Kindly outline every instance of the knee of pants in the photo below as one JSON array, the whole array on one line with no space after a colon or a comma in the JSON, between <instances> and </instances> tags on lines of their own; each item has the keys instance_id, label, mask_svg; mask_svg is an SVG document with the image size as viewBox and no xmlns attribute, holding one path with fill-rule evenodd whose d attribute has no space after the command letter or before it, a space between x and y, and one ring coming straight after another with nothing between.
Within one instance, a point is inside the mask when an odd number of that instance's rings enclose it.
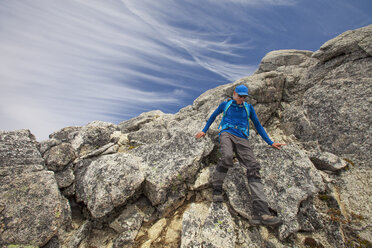
<instances>
[{"instance_id":1,"label":"knee of pants","mask_svg":"<svg viewBox=\"0 0 372 248\"><path fill-rule=\"evenodd\" d=\"M215 184L219 185L220 184L222 185L227 174L228 170L229 169L225 167L219 164L218 164L211 176L211 181L213 185Z\"/></svg>"},{"instance_id":2,"label":"knee of pants","mask_svg":"<svg viewBox=\"0 0 372 248\"><path fill-rule=\"evenodd\" d=\"M259 169L254 169L252 170L247 170L247 178L249 182L259 182L261 181L261 177L260 174Z\"/></svg>"},{"instance_id":3,"label":"knee of pants","mask_svg":"<svg viewBox=\"0 0 372 248\"><path fill-rule=\"evenodd\" d=\"M232 167L233 165L233 155L226 155L222 157L221 160L224 166L227 167Z\"/></svg>"}]
</instances>

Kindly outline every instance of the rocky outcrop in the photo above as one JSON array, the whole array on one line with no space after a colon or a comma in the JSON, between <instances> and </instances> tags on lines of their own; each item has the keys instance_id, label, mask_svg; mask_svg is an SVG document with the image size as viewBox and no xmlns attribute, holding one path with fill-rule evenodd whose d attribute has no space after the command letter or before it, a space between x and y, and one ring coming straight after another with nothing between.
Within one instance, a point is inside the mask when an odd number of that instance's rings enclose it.
<instances>
[{"instance_id":1,"label":"rocky outcrop","mask_svg":"<svg viewBox=\"0 0 372 248\"><path fill-rule=\"evenodd\" d=\"M1 131L0 142L0 154L1 152L0 161L0 175L3 176L11 175L26 172L39 171L44 168L44 161L40 154L39 150L37 148L37 143L34 136L27 130L21 130L19 131L11 132L7 132Z\"/></svg>"},{"instance_id":2,"label":"rocky outcrop","mask_svg":"<svg viewBox=\"0 0 372 248\"><path fill-rule=\"evenodd\" d=\"M358 229L363 229L363 233L367 233L372 236L371 228L366 228L372 217L370 209L371 181L367 178L371 178L371 152L369 148L371 144L371 117L370 110L372 106L371 95L372 73L371 43L372 37L372 25L364 28L347 32L326 43L316 52L311 57L320 61L309 68L307 72L299 82L300 85L306 85L307 90L303 93L303 97L290 103L282 112L281 127L287 135L293 135L306 146L317 144L320 150L334 154L348 163L351 170L346 171L334 180L338 186L336 192L338 202L343 206L341 211L345 220L351 222L356 219L353 215L361 216ZM319 163L319 159L312 156L311 158L315 165L324 167L324 163Z\"/></svg>"},{"instance_id":3,"label":"rocky outcrop","mask_svg":"<svg viewBox=\"0 0 372 248\"><path fill-rule=\"evenodd\" d=\"M76 186L76 198L80 201L84 202L94 218L99 218L110 212L116 207L124 204L126 200L135 194L139 189L144 180L144 175L141 169L141 160L128 154L114 154L112 155L102 156L90 162L79 162L76 166L76 178L75 182Z\"/></svg>"},{"instance_id":4,"label":"rocky outcrop","mask_svg":"<svg viewBox=\"0 0 372 248\"><path fill-rule=\"evenodd\" d=\"M37 143L29 131L25 130L10 132L0 132L0 163L1 169L0 192L0 245L3 246L9 244L27 244L39 246L45 245L53 236L57 234L59 228L64 224L70 225L65 219L71 218L67 201L61 195L52 171L45 170L44 165L44 161L41 156L37 147Z\"/></svg>"},{"instance_id":5,"label":"rocky outcrop","mask_svg":"<svg viewBox=\"0 0 372 248\"><path fill-rule=\"evenodd\" d=\"M231 215L228 210L226 204L219 204L213 203L208 206L202 203L200 204L192 204L188 210L184 213L182 234L181 247L227 247L225 248L235 247L236 240L236 236L234 232L234 223Z\"/></svg>"},{"instance_id":6,"label":"rocky outcrop","mask_svg":"<svg viewBox=\"0 0 372 248\"><path fill-rule=\"evenodd\" d=\"M285 223L279 227L279 238L283 239L287 237L291 234L301 230L298 218L298 210L301 203L315 195L319 192L323 192L325 188L321 175L311 162L304 152L294 145L289 145L282 151L275 150L270 148L256 137L252 139L254 143L254 151L262 167L261 172L264 178L265 190L269 203L269 206L276 211Z\"/></svg>"},{"instance_id":7,"label":"rocky outcrop","mask_svg":"<svg viewBox=\"0 0 372 248\"><path fill-rule=\"evenodd\" d=\"M288 50L270 52L263 58L256 74L205 92L190 105L173 115L152 111L118 124L96 121L81 127L67 127L51 134L49 140L38 143L28 130L0 132L0 245L30 245L38 247L272 247L356 247L371 243L371 190L370 141L372 64L372 26L347 32L326 43L317 52ZM197 140L193 136L202 129L207 119L221 101L232 95L233 89L240 84L247 84L251 96L249 100L271 137L276 141L288 143L282 150L272 149L251 129L250 142L262 168L261 172L270 209L273 214L282 218L283 224L276 228L257 227L250 224L252 211L246 171L236 162L228 174L223 187L226 192L225 203L212 203L210 176L220 156L218 146L218 125L221 115L211 127L205 139Z\"/></svg>"}]
</instances>

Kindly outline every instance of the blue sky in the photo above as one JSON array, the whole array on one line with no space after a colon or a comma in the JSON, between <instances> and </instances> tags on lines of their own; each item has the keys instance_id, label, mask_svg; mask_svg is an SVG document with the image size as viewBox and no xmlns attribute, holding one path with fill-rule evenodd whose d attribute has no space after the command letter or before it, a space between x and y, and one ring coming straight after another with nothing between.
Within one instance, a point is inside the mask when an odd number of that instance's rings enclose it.
<instances>
[{"instance_id":1,"label":"blue sky","mask_svg":"<svg viewBox=\"0 0 372 248\"><path fill-rule=\"evenodd\" d=\"M39 141L47 139L49 134L67 126L84 125L95 120L107 121L117 124L147 111L159 109L167 113L173 113L190 104L201 94L207 90L253 74L265 54L273 50L292 49L317 51L323 43L348 30L372 24L372 0L172 0L155 1L151 0L65 0L61 1L39 0L0 0L0 130L30 129Z\"/></svg>"}]
</instances>

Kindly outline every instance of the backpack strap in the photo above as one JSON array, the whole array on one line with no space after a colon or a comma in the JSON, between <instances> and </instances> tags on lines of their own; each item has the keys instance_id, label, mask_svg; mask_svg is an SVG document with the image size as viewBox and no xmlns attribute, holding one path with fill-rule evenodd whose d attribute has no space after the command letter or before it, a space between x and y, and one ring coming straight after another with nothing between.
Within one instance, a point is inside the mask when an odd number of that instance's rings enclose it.
<instances>
[{"instance_id":1,"label":"backpack strap","mask_svg":"<svg viewBox=\"0 0 372 248\"><path fill-rule=\"evenodd\" d=\"M247 129L245 133L248 138L249 136L249 129L250 131L249 122L249 118L250 114L249 109L249 104L246 102L244 102L244 106L247 114Z\"/></svg>"},{"instance_id":2,"label":"backpack strap","mask_svg":"<svg viewBox=\"0 0 372 248\"><path fill-rule=\"evenodd\" d=\"M222 127L226 113L230 106L232 105L233 101L234 100L229 100L226 105L224 109L224 110L223 114L222 119L218 128L219 129Z\"/></svg>"}]
</instances>

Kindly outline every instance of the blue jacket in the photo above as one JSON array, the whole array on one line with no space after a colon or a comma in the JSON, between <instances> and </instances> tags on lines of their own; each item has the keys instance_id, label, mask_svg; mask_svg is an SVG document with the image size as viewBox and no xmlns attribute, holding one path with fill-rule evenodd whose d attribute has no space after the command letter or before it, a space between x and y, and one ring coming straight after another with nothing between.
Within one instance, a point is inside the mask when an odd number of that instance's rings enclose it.
<instances>
[{"instance_id":1,"label":"blue jacket","mask_svg":"<svg viewBox=\"0 0 372 248\"><path fill-rule=\"evenodd\" d=\"M234 99L232 104L227 111L225 117L225 121L231 125L246 126L248 125L247 113L245 109L243 104L239 106ZM259 121L256 113L252 105L249 103L249 119L251 119L257 131L260 135L265 141L265 142L271 146L274 143L269 137ZM213 113L208 120L202 132L206 133L211 125L219 114L223 113L228 102L229 101L223 101ZM246 139L248 138L242 131L238 129L229 128L221 131L222 132L228 132L236 136Z\"/></svg>"}]
</instances>

